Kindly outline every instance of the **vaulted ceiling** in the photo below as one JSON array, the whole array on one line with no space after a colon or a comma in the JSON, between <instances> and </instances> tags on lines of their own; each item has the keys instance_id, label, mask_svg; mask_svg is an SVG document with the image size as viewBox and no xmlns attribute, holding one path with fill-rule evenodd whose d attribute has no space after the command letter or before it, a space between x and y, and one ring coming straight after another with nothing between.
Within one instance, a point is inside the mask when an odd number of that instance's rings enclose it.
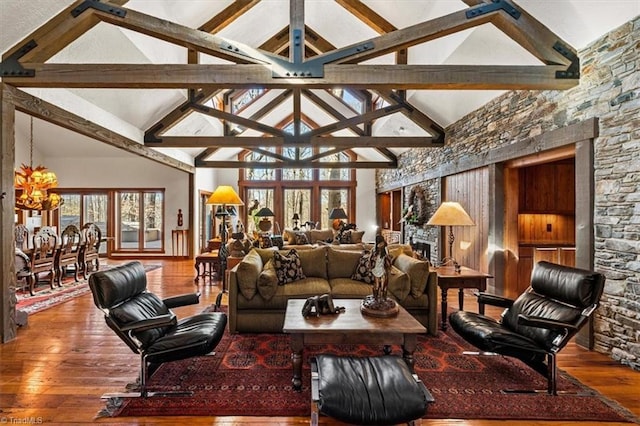
<instances>
[{"instance_id":1,"label":"vaulted ceiling","mask_svg":"<svg viewBox=\"0 0 640 426\"><path fill-rule=\"evenodd\" d=\"M270 158L269 167L331 167L332 163L321 157L348 149L359 155L353 167L370 168L395 167L398 154L407 149L444 146L446 127L507 89L568 89L579 83L579 63L575 51L640 13L640 1L439 0L307 0L165 1L157 0L58 0L1 0L0 5L2 80L17 88L18 109L43 119L42 127L52 123L72 131L60 138L76 142L72 155L80 155L77 144L88 148L98 141L144 155L154 151L157 160L206 167L264 167L265 163L237 163L237 154L246 149ZM324 154L284 156L271 150L280 146L294 148L322 147ZM53 143L37 145L47 155L61 155L66 149ZM28 107L39 97L54 114ZM233 103L249 99L247 105L234 108ZM25 127L27 119L18 117L17 127ZM289 125L290 132L283 132L282 125Z\"/></svg>"}]
</instances>

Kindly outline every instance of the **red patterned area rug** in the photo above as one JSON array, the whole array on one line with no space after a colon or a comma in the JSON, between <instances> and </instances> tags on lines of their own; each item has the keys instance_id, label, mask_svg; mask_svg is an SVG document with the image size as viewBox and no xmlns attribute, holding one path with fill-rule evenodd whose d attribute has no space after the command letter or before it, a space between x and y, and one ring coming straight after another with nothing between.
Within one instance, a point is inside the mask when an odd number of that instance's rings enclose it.
<instances>
[{"instance_id":1,"label":"red patterned area rug","mask_svg":"<svg viewBox=\"0 0 640 426\"><path fill-rule=\"evenodd\" d=\"M225 334L214 355L163 364L150 379L149 390L158 391L188 390L194 392L193 397L159 397L143 399L111 399L101 415L141 417L148 416L310 416L310 385L309 355L322 353L361 356L380 355L380 348L360 345L328 345L307 347L304 352L303 388L301 392L293 391L291 383L292 371L288 335L254 334L233 335ZM424 336L419 338L419 348L415 354L415 369L435 399L424 418L543 420L603 421L636 422L640 420L627 410L582 384L564 372L559 373L559 390L576 392L580 395L504 394L502 389L546 389L546 380L518 361L501 357L474 357L461 352L472 349L452 331L438 333L438 337ZM393 354L401 355L400 347L393 347Z\"/></svg>"},{"instance_id":2,"label":"red patterned area rug","mask_svg":"<svg viewBox=\"0 0 640 426\"><path fill-rule=\"evenodd\" d=\"M52 290L48 284L41 283L35 289L35 293L32 297L29 292L28 288L21 288L16 291L16 295L17 301L16 308L30 315L60 304L69 300L87 293L90 291L87 280L81 279L76 283L72 277L63 279L62 287L55 286ZM145 265L145 270L148 272L161 267L161 265ZM117 265L101 264L100 268L103 270L109 269Z\"/></svg>"}]
</instances>

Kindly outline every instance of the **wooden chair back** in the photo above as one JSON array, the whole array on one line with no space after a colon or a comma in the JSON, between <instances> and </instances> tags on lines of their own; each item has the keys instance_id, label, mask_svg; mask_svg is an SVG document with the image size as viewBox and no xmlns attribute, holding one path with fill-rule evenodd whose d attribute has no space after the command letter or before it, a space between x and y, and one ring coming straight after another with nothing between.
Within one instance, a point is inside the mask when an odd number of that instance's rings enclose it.
<instances>
[{"instance_id":1,"label":"wooden chair back","mask_svg":"<svg viewBox=\"0 0 640 426\"><path fill-rule=\"evenodd\" d=\"M32 285L37 284L39 273L48 273L48 281L52 289L56 274L55 267L55 262L57 254L59 239L58 235L52 227L45 226L35 233L33 237L33 248L30 252L31 267L31 271L33 275L33 280Z\"/></svg>"},{"instance_id":2,"label":"wooden chair back","mask_svg":"<svg viewBox=\"0 0 640 426\"><path fill-rule=\"evenodd\" d=\"M100 228L93 223L86 223L83 227L81 233L82 237L81 260L80 268L83 276L86 280L89 273L92 269L99 270L99 252L102 235Z\"/></svg>"},{"instance_id":3,"label":"wooden chair back","mask_svg":"<svg viewBox=\"0 0 640 426\"><path fill-rule=\"evenodd\" d=\"M19 224L15 226L14 231L15 246L22 251L24 251L27 249L28 243L29 232L27 227L23 224Z\"/></svg>"},{"instance_id":4,"label":"wooden chair back","mask_svg":"<svg viewBox=\"0 0 640 426\"><path fill-rule=\"evenodd\" d=\"M71 224L64 229L61 235L60 247L56 263L57 269L57 281L58 285L61 285L61 281L65 274L68 266L72 265L74 268L74 277L75 281L78 281L78 275L80 268L80 250L82 239L80 231L77 226Z\"/></svg>"}]
</instances>

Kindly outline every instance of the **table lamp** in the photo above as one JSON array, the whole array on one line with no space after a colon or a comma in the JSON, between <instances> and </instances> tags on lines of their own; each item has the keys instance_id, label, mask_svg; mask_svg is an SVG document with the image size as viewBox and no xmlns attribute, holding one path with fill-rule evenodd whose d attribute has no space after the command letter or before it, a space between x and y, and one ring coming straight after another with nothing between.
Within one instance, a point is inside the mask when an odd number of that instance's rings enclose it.
<instances>
[{"instance_id":1,"label":"table lamp","mask_svg":"<svg viewBox=\"0 0 640 426\"><path fill-rule=\"evenodd\" d=\"M443 202L438 208L426 225L445 226L449 226L449 256L442 259L440 263L441 267L449 262L453 264L456 271L460 271L460 266L453 256L453 245L455 238L453 231L453 226L472 226L476 225L460 204L456 202Z\"/></svg>"},{"instance_id":2,"label":"table lamp","mask_svg":"<svg viewBox=\"0 0 640 426\"><path fill-rule=\"evenodd\" d=\"M342 208L333 208L330 212L328 217L333 220L333 221L332 225L334 229L339 230L342 224L342 220L344 220L348 219L348 217L344 209Z\"/></svg>"},{"instance_id":3,"label":"table lamp","mask_svg":"<svg viewBox=\"0 0 640 426\"><path fill-rule=\"evenodd\" d=\"M272 210L267 207L262 207L254 216L262 218L258 224L258 228L263 232L269 232L272 227L272 223L269 217L274 217L275 215Z\"/></svg>"},{"instance_id":4,"label":"table lamp","mask_svg":"<svg viewBox=\"0 0 640 426\"><path fill-rule=\"evenodd\" d=\"M294 213L292 218L293 224L293 230L295 231L299 230L299 225L300 217L298 213Z\"/></svg>"}]
</instances>

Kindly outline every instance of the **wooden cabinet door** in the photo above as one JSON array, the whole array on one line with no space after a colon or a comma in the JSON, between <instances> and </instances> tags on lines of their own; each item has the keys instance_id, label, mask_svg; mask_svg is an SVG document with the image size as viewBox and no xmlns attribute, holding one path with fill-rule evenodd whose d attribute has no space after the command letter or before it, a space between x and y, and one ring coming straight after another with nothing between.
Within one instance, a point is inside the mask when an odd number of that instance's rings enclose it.
<instances>
[{"instance_id":1,"label":"wooden cabinet door","mask_svg":"<svg viewBox=\"0 0 640 426\"><path fill-rule=\"evenodd\" d=\"M532 269L534 264L533 259L533 249L530 247L519 247L518 266L518 279L515 288L508 289L507 297L515 298L524 292L528 287L530 283Z\"/></svg>"},{"instance_id":2,"label":"wooden cabinet door","mask_svg":"<svg viewBox=\"0 0 640 426\"><path fill-rule=\"evenodd\" d=\"M534 250L533 260L535 264L541 261L546 261L558 264L559 263L558 248L554 247L535 247Z\"/></svg>"},{"instance_id":3,"label":"wooden cabinet door","mask_svg":"<svg viewBox=\"0 0 640 426\"><path fill-rule=\"evenodd\" d=\"M576 250L575 247L560 247L559 250L559 263L562 265L570 266L574 267L575 265Z\"/></svg>"}]
</instances>

